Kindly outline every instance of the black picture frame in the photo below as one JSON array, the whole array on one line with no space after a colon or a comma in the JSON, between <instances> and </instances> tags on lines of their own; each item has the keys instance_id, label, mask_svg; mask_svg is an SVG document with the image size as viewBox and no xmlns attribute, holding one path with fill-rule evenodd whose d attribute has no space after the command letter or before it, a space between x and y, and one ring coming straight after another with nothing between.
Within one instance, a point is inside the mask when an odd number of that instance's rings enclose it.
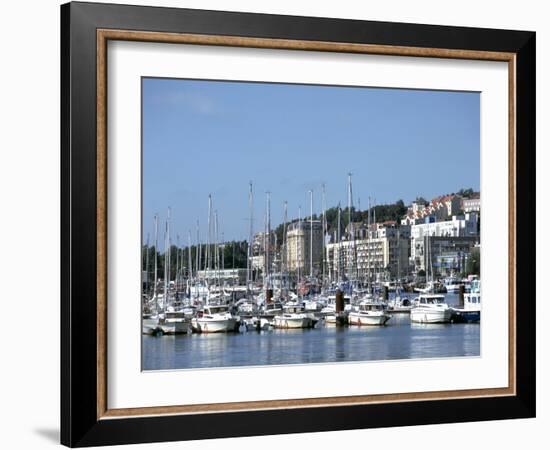
<instances>
[{"instance_id":1,"label":"black picture frame","mask_svg":"<svg viewBox=\"0 0 550 450\"><path fill-rule=\"evenodd\" d=\"M89 3L78 2L61 5L61 361L61 443L72 447L307 432L535 417L535 216L535 32L319 18ZM516 53L516 191L517 205L516 236L516 395L511 396L365 404L220 413L149 416L107 419L97 417L97 283L97 220L96 58L98 29L132 30L366 44Z\"/></svg>"}]
</instances>

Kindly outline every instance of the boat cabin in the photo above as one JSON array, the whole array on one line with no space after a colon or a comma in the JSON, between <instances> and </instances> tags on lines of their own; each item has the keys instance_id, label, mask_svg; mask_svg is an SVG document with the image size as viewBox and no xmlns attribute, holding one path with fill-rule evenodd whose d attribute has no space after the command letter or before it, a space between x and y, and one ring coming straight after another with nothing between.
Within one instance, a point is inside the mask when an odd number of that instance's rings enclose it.
<instances>
[{"instance_id":1,"label":"boat cabin","mask_svg":"<svg viewBox=\"0 0 550 450\"><path fill-rule=\"evenodd\" d=\"M385 307L382 303L363 303L359 304L359 311L382 311L386 308Z\"/></svg>"},{"instance_id":2,"label":"boat cabin","mask_svg":"<svg viewBox=\"0 0 550 450\"><path fill-rule=\"evenodd\" d=\"M418 306L436 305L445 304L445 297L442 295L421 295L418 299Z\"/></svg>"}]
</instances>

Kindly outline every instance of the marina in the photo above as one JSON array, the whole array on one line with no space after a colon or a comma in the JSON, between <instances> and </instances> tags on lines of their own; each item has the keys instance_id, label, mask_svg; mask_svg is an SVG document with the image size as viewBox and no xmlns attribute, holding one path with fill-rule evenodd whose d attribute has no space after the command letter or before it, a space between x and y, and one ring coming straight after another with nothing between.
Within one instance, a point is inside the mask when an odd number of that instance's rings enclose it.
<instances>
[{"instance_id":1,"label":"marina","mask_svg":"<svg viewBox=\"0 0 550 450\"><path fill-rule=\"evenodd\" d=\"M271 364L299 364L309 362L362 361L428 357L479 356L479 325L481 318L481 285L478 275L453 273L444 277L436 271L431 239L425 241L425 270L411 272L409 250L402 259L402 243L408 241L408 228L377 222L376 211L369 200L365 223L354 221L352 176L350 172L348 179L347 227L342 226L342 209L338 207L333 240L326 239L330 236L323 185L320 217L316 218L313 205L313 190L308 191L310 206L309 216L304 218L300 207L297 220L288 219L287 203L283 203L283 222L277 227L282 239L271 227L271 194L267 191L265 199L264 231L254 235L253 184L249 183L248 200L249 208L248 229L249 237L244 249L246 267L235 267L235 243L231 243L232 257L231 266L226 270L228 244L221 239L218 211L214 208L213 195L208 195L208 208L206 242L202 245L198 222L195 245L189 229L187 246L173 245L171 217L172 209L168 208L164 229L164 253L158 252L159 218L155 214L152 256L148 237L144 252L142 306L143 370ZM395 237L393 266L380 262L372 242L389 235ZM331 264L327 243L335 242ZM361 261L361 241L366 246L366 257ZM270 355L257 356L265 344ZM342 339L350 341L349 345L338 344Z\"/></svg>"},{"instance_id":2,"label":"marina","mask_svg":"<svg viewBox=\"0 0 550 450\"><path fill-rule=\"evenodd\" d=\"M474 357L480 355L480 323L415 324L411 322L408 314L394 314L384 327L333 326L326 322L323 326L305 329L270 329L258 331L240 331L229 333L152 336L142 335L142 370L163 370L205 368L320 363L370 361L454 357ZM453 306L457 304L459 296L448 294L446 301Z\"/></svg>"},{"instance_id":3,"label":"marina","mask_svg":"<svg viewBox=\"0 0 550 450\"><path fill-rule=\"evenodd\" d=\"M409 140L399 142L395 158L386 152L388 132L377 146L363 135L363 121L330 129L339 138L327 147L323 139L313 139L318 123L306 134L300 125L304 116L277 116L278 123L302 137L297 141L269 134L278 143L271 149L248 141L252 127L232 129L225 114L204 115L189 105L172 113L186 118L177 125L171 122L169 137L162 130L173 104L160 108L158 94L177 92L202 93L239 111L243 94L250 102L241 112L243 118L260 119L259 128L265 130L262 115L271 113L274 104L304 106L296 97L325 99L319 121L331 116L336 105L345 117L355 117L356 108L369 108L373 98L387 106L386 95L398 95L415 104L419 96L436 96L446 111L452 98L439 99L440 93L404 92L290 85L145 79L144 132L143 177L141 308L144 370L322 362L478 356L481 317L479 176L474 163L479 160L475 138L453 153L463 159L461 171L431 170L430 166L439 161L430 153L448 141L443 134L434 147L424 147L425 131L415 154L407 152ZM479 98L461 93L460 101L475 113L479 108ZM259 116L250 117L250 104L256 105ZM216 131L222 128L233 137L228 140ZM192 123L206 131L195 135ZM347 147L352 134L358 146ZM397 107L391 115L392 120L403 111ZM234 145L247 147L241 154ZM463 124L466 134L471 124ZM182 144L190 153L181 151ZM429 200L422 193L433 195Z\"/></svg>"}]
</instances>

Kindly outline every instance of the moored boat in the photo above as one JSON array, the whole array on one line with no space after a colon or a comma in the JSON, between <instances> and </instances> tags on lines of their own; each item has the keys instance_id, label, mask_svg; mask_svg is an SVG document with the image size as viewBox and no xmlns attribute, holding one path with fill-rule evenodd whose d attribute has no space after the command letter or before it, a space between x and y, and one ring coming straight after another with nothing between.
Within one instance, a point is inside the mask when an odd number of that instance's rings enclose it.
<instances>
[{"instance_id":1,"label":"moored boat","mask_svg":"<svg viewBox=\"0 0 550 450\"><path fill-rule=\"evenodd\" d=\"M358 326L367 325L385 325L391 317L387 312L384 304L369 298L360 302L348 315L349 324Z\"/></svg>"},{"instance_id":2,"label":"moored boat","mask_svg":"<svg viewBox=\"0 0 550 450\"><path fill-rule=\"evenodd\" d=\"M452 318L453 322L480 322L481 306L480 280L472 280L470 292L464 295L464 304L462 308L453 308L453 316Z\"/></svg>"},{"instance_id":3,"label":"moored boat","mask_svg":"<svg viewBox=\"0 0 550 450\"><path fill-rule=\"evenodd\" d=\"M416 323L446 323L450 322L452 315L452 309L446 304L444 295L434 294L421 294L416 301L416 305L410 310L410 321Z\"/></svg>"},{"instance_id":4,"label":"moored boat","mask_svg":"<svg viewBox=\"0 0 550 450\"><path fill-rule=\"evenodd\" d=\"M237 320L229 311L229 307L225 305L208 305L203 307L191 321L193 331L204 333L212 333L234 331L236 327Z\"/></svg>"},{"instance_id":5,"label":"moored boat","mask_svg":"<svg viewBox=\"0 0 550 450\"><path fill-rule=\"evenodd\" d=\"M281 329L292 329L309 328L313 326L313 322L310 316L304 312L304 307L296 303L289 303L284 306L282 314L276 315L273 319L273 327Z\"/></svg>"}]
</instances>

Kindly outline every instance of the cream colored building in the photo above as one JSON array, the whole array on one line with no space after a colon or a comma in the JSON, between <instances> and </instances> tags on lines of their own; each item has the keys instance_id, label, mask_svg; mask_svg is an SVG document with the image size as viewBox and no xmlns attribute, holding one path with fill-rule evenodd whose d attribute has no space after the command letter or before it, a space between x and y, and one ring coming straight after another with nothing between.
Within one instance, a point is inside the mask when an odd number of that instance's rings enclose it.
<instances>
[{"instance_id":1,"label":"cream colored building","mask_svg":"<svg viewBox=\"0 0 550 450\"><path fill-rule=\"evenodd\" d=\"M307 219L301 222L294 222L288 226L286 240L288 270L291 272L301 271L302 275L308 276L316 274L320 271L322 259L322 246L323 238L322 225L320 221L315 221L311 224ZM310 262L313 263L313 274L310 274ZM310 261L310 254L313 256Z\"/></svg>"},{"instance_id":2,"label":"cream colored building","mask_svg":"<svg viewBox=\"0 0 550 450\"><path fill-rule=\"evenodd\" d=\"M346 278L365 280L370 277L371 281L375 279L378 273L378 279L388 275L394 279L399 272L401 276L405 276L408 271L410 247L410 240L407 232L402 235L394 228L381 228L370 232L370 238L328 244L326 248L328 272L331 279L335 281Z\"/></svg>"}]
</instances>

